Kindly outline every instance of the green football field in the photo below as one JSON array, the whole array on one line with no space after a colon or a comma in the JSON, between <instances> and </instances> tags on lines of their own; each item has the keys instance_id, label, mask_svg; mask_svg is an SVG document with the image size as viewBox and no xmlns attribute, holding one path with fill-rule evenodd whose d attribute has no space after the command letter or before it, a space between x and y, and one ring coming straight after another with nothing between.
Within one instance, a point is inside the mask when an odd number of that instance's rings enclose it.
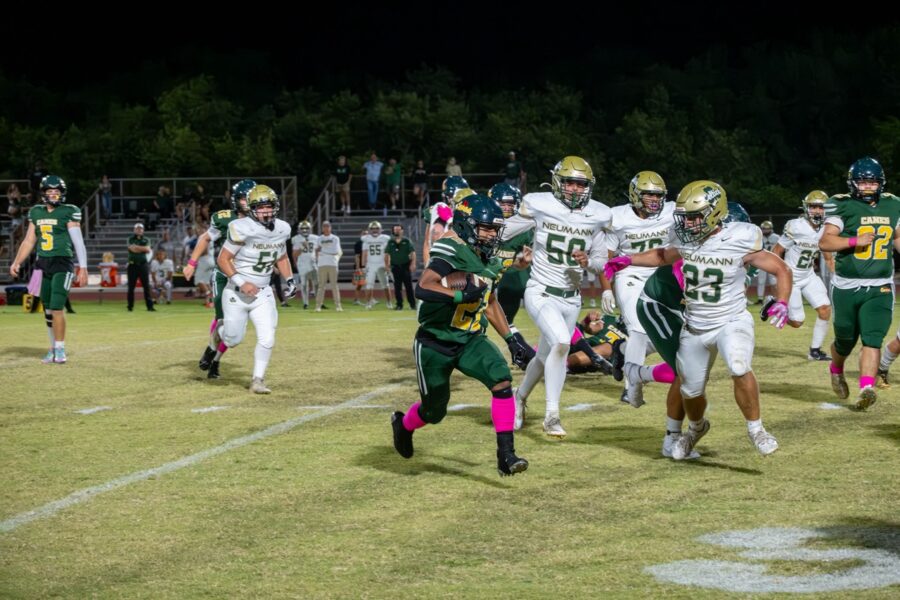
<instances>
[{"instance_id":1,"label":"green football field","mask_svg":"<svg viewBox=\"0 0 900 600\"><path fill-rule=\"evenodd\" d=\"M765 459L752 447L721 362L717 362L709 386L711 432L699 443L700 461L676 463L659 455L665 424L663 385L647 386L645 406L637 410L619 402L620 384L596 375L571 376L563 393L562 420L570 435L561 443L542 435L543 385L539 385L529 403L531 418L517 438L517 451L531 462L527 473L498 478L488 393L476 382L455 374L450 412L443 423L416 432L414 458L401 459L392 448L389 415L418 399L411 346L416 315L384 309L313 312L283 308L267 380L274 393L261 397L248 392L255 336L251 325L245 343L224 356L221 380L209 382L196 364L205 344L211 311L186 302L128 314L124 303L75 302L78 313L69 317L68 365L41 365L47 340L41 315L24 315L18 307L0 307L0 481L0 598L357 598L456 597L485 598L747 597L755 592L810 593L817 597L896 598L900 592L900 412L895 388L881 391L877 404L865 413L850 410L830 392L827 364L805 360L814 313L804 329L779 331L760 322L754 366L762 390L763 420L782 448ZM523 309L518 323L529 341L536 341L535 329ZM848 363L851 388L856 388L856 355Z\"/></svg>"}]
</instances>

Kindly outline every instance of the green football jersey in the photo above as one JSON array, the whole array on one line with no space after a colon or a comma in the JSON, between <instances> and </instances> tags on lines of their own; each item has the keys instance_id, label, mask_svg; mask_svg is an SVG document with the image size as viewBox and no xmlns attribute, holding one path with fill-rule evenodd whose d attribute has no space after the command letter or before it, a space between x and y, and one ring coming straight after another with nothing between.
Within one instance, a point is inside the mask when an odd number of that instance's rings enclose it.
<instances>
[{"instance_id":1,"label":"green football jersey","mask_svg":"<svg viewBox=\"0 0 900 600\"><path fill-rule=\"evenodd\" d=\"M510 239L502 242L497 251L497 256L503 261L503 268L501 274L506 271L511 267L515 260L516 255L526 246L532 246L534 237L534 230L530 229Z\"/></svg>"},{"instance_id":2,"label":"green football jersey","mask_svg":"<svg viewBox=\"0 0 900 600\"><path fill-rule=\"evenodd\" d=\"M588 336L582 323L578 323L577 325L585 335L589 343L592 347L607 343L611 344L620 339L625 339L627 336L615 326L617 321L617 317L613 315L602 315L603 328L598 333ZM572 351L578 351L573 348Z\"/></svg>"},{"instance_id":3,"label":"green football jersey","mask_svg":"<svg viewBox=\"0 0 900 600\"><path fill-rule=\"evenodd\" d=\"M673 273L672 266L668 265L658 268L647 280L642 291L642 295L669 308L682 311L684 310L684 294Z\"/></svg>"},{"instance_id":4,"label":"green football jersey","mask_svg":"<svg viewBox=\"0 0 900 600\"><path fill-rule=\"evenodd\" d=\"M228 225L239 216L236 212L230 209L217 211L212 217L210 221L210 226L218 230L219 234L214 243L214 251L217 256L228 236Z\"/></svg>"},{"instance_id":5,"label":"green football jersey","mask_svg":"<svg viewBox=\"0 0 900 600\"><path fill-rule=\"evenodd\" d=\"M835 274L842 278L860 280L869 280L875 283L887 283L892 281L894 269L892 244L895 230L900 224L900 198L892 194L882 193L879 201L873 205L853 198L846 194L832 196L825 205L826 223L836 225L842 228L840 235L847 238L859 236L868 233L874 234L875 238L872 244L835 252Z\"/></svg>"},{"instance_id":6,"label":"green football jersey","mask_svg":"<svg viewBox=\"0 0 900 600\"><path fill-rule=\"evenodd\" d=\"M82 217L81 208L66 204L62 204L56 207L51 211L47 205L39 204L30 209L28 217L29 221L34 224L37 238L37 256L42 257L74 257L74 251L71 239L68 232L68 222L80 223Z\"/></svg>"},{"instance_id":7,"label":"green football jersey","mask_svg":"<svg viewBox=\"0 0 900 600\"><path fill-rule=\"evenodd\" d=\"M419 327L435 338L440 340L462 344L466 343L472 335L484 334L488 325L488 321L484 313L502 269L502 262L497 256L485 262L464 242L454 237L443 237L431 248L431 262L429 266L436 261L445 261L456 271L463 271L476 274L489 281L479 301L462 304L453 304L441 302L421 302L418 312Z\"/></svg>"}]
</instances>

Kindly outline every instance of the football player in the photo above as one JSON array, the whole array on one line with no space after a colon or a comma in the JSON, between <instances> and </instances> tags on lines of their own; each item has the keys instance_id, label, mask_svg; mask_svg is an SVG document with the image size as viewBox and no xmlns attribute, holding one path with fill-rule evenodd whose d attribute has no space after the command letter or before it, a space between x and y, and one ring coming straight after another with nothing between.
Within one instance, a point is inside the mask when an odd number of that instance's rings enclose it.
<instances>
[{"instance_id":1,"label":"football player","mask_svg":"<svg viewBox=\"0 0 900 600\"><path fill-rule=\"evenodd\" d=\"M474 195L465 199L456 207L451 230L433 245L431 259L416 286L416 296L420 301L418 312L419 328L413 345L421 400L412 404L405 413L395 412L392 417L394 447L404 459L413 456L413 432L427 424L437 424L445 417L450 396L450 375L455 369L483 383L492 392L491 411L497 442L497 468L502 477L527 470L528 461L515 455L513 427L515 412L510 370L501 353L484 333L488 323L506 340L514 355L521 354L513 347L519 343L512 334L493 291L503 263L495 255L504 221L500 207L486 195ZM466 274L465 287L454 290L441 282L458 271Z\"/></svg>"},{"instance_id":2,"label":"football player","mask_svg":"<svg viewBox=\"0 0 900 600\"><path fill-rule=\"evenodd\" d=\"M832 196L825 205L825 230L819 242L819 249L836 253L831 293L834 307L834 341L832 345L831 381L833 390L840 399L849 398L849 389L843 373L844 362L861 338L859 391L855 405L857 409L864 410L876 402L875 378L880 362L880 347L892 321L894 298L893 282L894 268L892 249L900 250L900 198L884 192L885 180L883 167L874 158L866 157L854 162L849 169L847 181L850 193Z\"/></svg>"},{"instance_id":3,"label":"football player","mask_svg":"<svg viewBox=\"0 0 900 600\"><path fill-rule=\"evenodd\" d=\"M308 308L310 296L315 297L318 282L314 251L318 236L312 233L312 227L309 221L305 220L299 223L297 236L292 237L293 259L297 269L295 276L296 282L300 288L304 310Z\"/></svg>"},{"instance_id":4,"label":"football player","mask_svg":"<svg viewBox=\"0 0 900 600\"><path fill-rule=\"evenodd\" d=\"M513 323L524 297L525 288L530 274L531 246L534 236L534 231L530 229L510 239L502 241L498 248L497 255L503 262L503 268L497 291L497 298L505 314L511 330L516 335L523 346L532 349ZM505 220L509 219L518 213L522 198L519 188L503 183L492 186L487 195L500 206ZM525 367L534 355L533 351L526 356Z\"/></svg>"},{"instance_id":5,"label":"football player","mask_svg":"<svg viewBox=\"0 0 900 600\"><path fill-rule=\"evenodd\" d=\"M746 308L747 302L744 286L747 263L776 275L777 299L769 310L770 323L780 329L786 324L792 279L789 267L777 256L764 250L761 229L752 224L739 222L723 223L728 212L726 191L716 182L703 180L690 183L679 192L674 215L677 241L674 245L630 256L626 255L610 259L605 268L608 280L629 265L657 267L684 259L672 272L684 290L685 324L680 334L676 362L685 411L690 420L688 431L679 438L672 449L672 458L680 460L690 457L697 442L708 432L710 425L705 416L706 406L705 389L712 361L720 352L733 379L735 399L747 422L749 439L761 454L768 455L778 450L777 440L763 428L760 412L759 389L752 367L755 334L753 320Z\"/></svg>"},{"instance_id":6,"label":"football player","mask_svg":"<svg viewBox=\"0 0 900 600\"><path fill-rule=\"evenodd\" d=\"M428 265L430 249L434 242L441 237L453 218L453 200L457 191L470 188L468 182L461 176L449 176L442 181L441 201L423 211L423 218L427 224L423 247L423 256L424 264Z\"/></svg>"},{"instance_id":7,"label":"football player","mask_svg":"<svg viewBox=\"0 0 900 600\"><path fill-rule=\"evenodd\" d=\"M664 180L658 173L651 171L640 171L631 179L628 190L629 204L612 208L612 219L609 231L609 256L632 255L654 248L667 246L674 240L674 203L666 203L667 189ZM637 302L646 281L655 272L654 268L631 265L616 275L614 293L609 289L610 283L601 277L602 296L601 307L606 314L613 314L614 309L618 306L628 333L628 341L624 351L626 364L638 368L644 363L646 355L654 350L645 331L637 318ZM625 370L626 385L621 399L635 407L643 405L643 383L628 373L631 369Z\"/></svg>"},{"instance_id":8,"label":"football player","mask_svg":"<svg viewBox=\"0 0 900 600\"><path fill-rule=\"evenodd\" d=\"M388 275L385 261L386 247L391 237L383 233L380 221L371 221L368 226L368 233L362 237L363 250L362 255L362 263L365 273L367 295L366 308L371 309L377 302L374 297L374 291L376 280L380 283L385 293L386 304L389 309L393 309L393 295L392 282L388 281Z\"/></svg>"},{"instance_id":9,"label":"football player","mask_svg":"<svg viewBox=\"0 0 900 600\"><path fill-rule=\"evenodd\" d=\"M803 324L805 317L803 306L804 297L817 313L817 317L813 330L811 345L808 354L808 360L827 361L832 358L822 351L821 347L828 329L828 324L831 314L831 306L826 288L822 280L814 271L813 267L819 256L819 241L824 233L825 206L828 196L824 191L816 190L807 195L802 201L804 215L787 222L782 236L773 249L773 253L784 259L793 271L793 287L789 302L789 316L788 325L797 328ZM761 315L764 321L766 317L768 307L774 299L768 296ZM832 271L834 267L832 255L826 252L826 262Z\"/></svg>"},{"instance_id":10,"label":"football player","mask_svg":"<svg viewBox=\"0 0 900 600\"><path fill-rule=\"evenodd\" d=\"M232 186L231 202L233 208L216 212L212 217L209 228L198 237L196 244L187 265L182 272L188 282L193 277L201 258L209 254L209 247L212 242L217 256L227 236L228 226L234 220L248 215L247 196L256 185L255 180L243 179ZM213 291L215 314L210 326L209 342L197 366L202 370L209 370L212 362L217 353L227 352L227 346L221 341L221 329L223 325L222 293L227 283L227 278L216 268L213 279ZM209 379L218 378L217 364L215 369L207 374Z\"/></svg>"},{"instance_id":11,"label":"football player","mask_svg":"<svg viewBox=\"0 0 900 600\"><path fill-rule=\"evenodd\" d=\"M264 379L274 343L278 317L276 302L270 282L275 264L285 280L285 298L292 296L296 290L291 273L290 259L286 252L286 243L290 236L290 226L285 221L278 219L279 201L275 192L266 185L257 185L246 195L249 218L232 220L228 226L228 236L217 258L218 268L229 281L222 294L224 324L221 335L223 343L229 348L238 345L244 338L248 319L253 322L257 335L250 391L259 394L267 394L272 391L266 386ZM217 352L209 369L218 373L221 352Z\"/></svg>"},{"instance_id":12,"label":"football player","mask_svg":"<svg viewBox=\"0 0 900 600\"><path fill-rule=\"evenodd\" d=\"M548 436L562 439L566 434L559 417L559 403L566 376L566 364L571 338L581 308L580 287L584 268L597 272L602 269L607 257L606 229L611 217L609 208L590 198L595 181L590 165L578 156L566 156L556 164L551 173L551 192L532 193L525 196L518 215L508 220L503 239L509 240L533 228L535 233L531 273L524 296L526 309L540 332L536 357L529 363L524 377L516 393L516 425L520 427L524 420L525 401L538 381L545 379L546 407L543 429Z\"/></svg>"},{"instance_id":13,"label":"football player","mask_svg":"<svg viewBox=\"0 0 900 600\"><path fill-rule=\"evenodd\" d=\"M44 364L60 364L68 362L65 347L66 322L64 310L72 282L76 280L81 287L87 285L87 256L80 224L82 213L80 208L65 203L67 188L64 179L55 175L47 175L41 179L39 189L42 203L31 208L28 215L28 229L10 266L10 273L14 279L19 276L21 265L30 255L37 243L37 262L34 268L42 270L41 295L50 348L42 360ZM77 270L73 264L73 255L77 261ZM38 245L38 231L41 239Z\"/></svg>"}]
</instances>

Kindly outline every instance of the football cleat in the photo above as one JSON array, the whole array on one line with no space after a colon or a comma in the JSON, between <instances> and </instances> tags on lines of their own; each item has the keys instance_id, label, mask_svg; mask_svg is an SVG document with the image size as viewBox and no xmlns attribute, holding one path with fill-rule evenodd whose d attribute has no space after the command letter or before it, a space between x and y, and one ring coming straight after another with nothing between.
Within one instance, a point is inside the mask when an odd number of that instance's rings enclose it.
<instances>
[{"instance_id":1,"label":"football cleat","mask_svg":"<svg viewBox=\"0 0 900 600\"><path fill-rule=\"evenodd\" d=\"M205 371L209 369L212 362L216 355L217 351L207 346L198 364L199 368Z\"/></svg>"},{"instance_id":2,"label":"football cleat","mask_svg":"<svg viewBox=\"0 0 900 600\"><path fill-rule=\"evenodd\" d=\"M808 355L808 360L821 361L831 361L831 356L825 353L819 348L810 348Z\"/></svg>"},{"instance_id":3,"label":"football cleat","mask_svg":"<svg viewBox=\"0 0 900 600\"><path fill-rule=\"evenodd\" d=\"M524 420L527 408L527 399L520 399L518 395L518 388L514 388L514 393L515 411L514 430L516 431L520 430L524 424Z\"/></svg>"},{"instance_id":4,"label":"football cleat","mask_svg":"<svg viewBox=\"0 0 900 600\"><path fill-rule=\"evenodd\" d=\"M53 362L57 364L63 364L67 362L66 352L64 348L54 348L54 357Z\"/></svg>"},{"instance_id":5,"label":"football cleat","mask_svg":"<svg viewBox=\"0 0 900 600\"><path fill-rule=\"evenodd\" d=\"M682 436L682 432L667 432L664 437L661 452L663 457L672 458L672 449L677 442ZM692 460L700 458L700 454L695 450L691 450L690 454L684 458L688 460Z\"/></svg>"},{"instance_id":6,"label":"football cleat","mask_svg":"<svg viewBox=\"0 0 900 600\"><path fill-rule=\"evenodd\" d=\"M219 379L220 377L219 369L220 363L218 360L212 360L208 368L207 379Z\"/></svg>"},{"instance_id":7,"label":"football cleat","mask_svg":"<svg viewBox=\"0 0 900 600\"><path fill-rule=\"evenodd\" d=\"M497 453L497 460L498 472L501 477L506 476L510 476L527 470L529 464L527 460L516 456L513 450L506 450L498 448Z\"/></svg>"},{"instance_id":8,"label":"football cleat","mask_svg":"<svg viewBox=\"0 0 900 600\"><path fill-rule=\"evenodd\" d=\"M775 452L779 448L777 440L763 428L761 428L753 432L748 432L748 436L757 449L763 456L767 456Z\"/></svg>"},{"instance_id":9,"label":"football cleat","mask_svg":"<svg viewBox=\"0 0 900 600\"><path fill-rule=\"evenodd\" d=\"M557 416L547 416L543 423L543 430L546 435L561 439L565 438L567 434L561 424L560 418Z\"/></svg>"},{"instance_id":10,"label":"football cleat","mask_svg":"<svg viewBox=\"0 0 900 600\"><path fill-rule=\"evenodd\" d=\"M831 385L834 392L840 399L847 399L849 396L849 389L843 373L831 373Z\"/></svg>"},{"instance_id":11,"label":"football cleat","mask_svg":"<svg viewBox=\"0 0 900 600\"><path fill-rule=\"evenodd\" d=\"M884 389L886 388L890 388L889 377L888 371L879 369L876 376L877 387Z\"/></svg>"},{"instance_id":12,"label":"football cleat","mask_svg":"<svg viewBox=\"0 0 900 600\"><path fill-rule=\"evenodd\" d=\"M872 386L864 386L859 392L857 401L855 405L857 410L865 410L871 406L874 405L877 399L877 390Z\"/></svg>"},{"instance_id":13,"label":"football cleat","mask_svg":"<svg viewBox=\"0 0 900 600\"><path fill-rule=\"evenodd\" d=\"M404 458L411 458L414 453L414 449L412 440L413 432L409 431L404 427L403 422L404 413L397 411L391 416L391 422L393 433L393 438L395 450Z\"/></svg>"},{"instance_id":14,"label":"football cleat","mask_svg":"<svg viewBox=\"0 0 900 600\"><path fill-rule=\"evenodd\" d=\"M252 392L256 394L267 394L271 393L271 389L266 386L263 378L257 377L253 377L250 384L249 389Z\"/></svg>"},{"instance_id":15,"label":"football cleat","mask_svg":"<svg viewBox=\"0 0 900 600\"><path fill-rule=\"evenodd\" d=\"M692 455L694 448L699 440L708 433L710 426L708 419L704 419L700 430L696 430L690 427L672 446L672 458L675 460L684 460L688 458Z\"/></svg>"},{"instance_id":16,"label":"football cleat","mask_svg":"<svg viewBox=\"0 0 900 600\"><path fill-rule=\"evenodd\" d=\"M41 361L44 364L53 364L54 362L54 349L50 349Z\"/></svg>"}]
</instances>

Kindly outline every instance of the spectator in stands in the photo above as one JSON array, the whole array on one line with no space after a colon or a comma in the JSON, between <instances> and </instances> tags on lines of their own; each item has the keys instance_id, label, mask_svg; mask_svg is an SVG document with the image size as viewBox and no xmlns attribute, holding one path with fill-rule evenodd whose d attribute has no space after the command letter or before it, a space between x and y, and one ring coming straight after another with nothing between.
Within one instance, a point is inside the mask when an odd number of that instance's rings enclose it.
<instances>
[{"instance_id":1,"label":"spectator in stands","mask_svg":"<svg viewBox=\"0 0 900 600\"><path fill-rule=\"evenodd\" d=\"M29 175L30 191L28 195L28 199L32 205L39 203L41 198L40 189L41 182L48 173L45 168L42 159L37 159L34 164L31 174Z\"/></svg>"},{"instance_id":2,"label":"spectator in stands","mask_svg":"<svg viewBox=\"0 0 900 600\"><path fill-rule=\"evenodd\" d=\"M134 233L127 240L128 256L128 263L127 274L128 278L127 307L128 311L133 311L135 287L139 279L143 289L145 303L148 311L154 311L153 302L151 297L148 264L148 255L151 251L153 246L152 240L144 236L144 226L141 222L134 225Z\"/></svg>"},{"instance_id":3,"label":"spectator in stands","mask_svg":"<svg viewBox=\"0 0 900 600\"><path fill-rule=\"evenodd\" d=\"M160 248L156 252L154 260L150 263L150 272L152 277L153 291L154 299L158 302L161 296L164 295L166 304L171 304L172 296L172 288L174 272L174 266L172 260L168 258L166 251Z\"/></svg>"},{"instance_id":4,"label":"spectator in stands","mask_svg":"<svg viewBox=\"0 0 900 600\"><path fill-rule=\"evenodd\" d=\"M171 240L171 236L168 228L163 231L161 240L157 244L155 250L163 250L166 254L167 257L171 257L175 256L175 243Z\"/></svg>"},{"instance_id":5,"label":"spectator in stands","mask_svg":"<svg viewBox=\"0 0 900 600\"><path fill-rule=\"evenodd\" d=\"M402 173L401 168L396 159L390 158L387 165L384 170L385 174L386 187L388 192L391 206L391 210L397 210L396 204L400 196L400 192L402 177Z\"/></svg>"},{"instance_id":6,"label":"spectator in stands","mask_svg":"<svg viewBox=\"0 0 900 600\"><path fill-rule=\"evenodd\" d=\"M184 191L175 206L176 215L180 223L181 222L192 222L192 211L194 190L189 186L184 189Z\"/></svg>"},{"instance_id":7,"label":"spectator in stands","mask_svg":"<svg viewBox=\"0 0 900 600\"><path fill-rule=\"evenodd\" d=\"M352 177L350 167L345 156L342 155L337 158L337 165L334 171L336 190L341 198L342 210L345 215L351 215L350 190L350 184Z\"/></svg>"},{"instance_id":8,"label":"spectator in stands","mask_svg":"<svg viewBox=\"0 0 900 600\"><path fill-rule=\"evenodd\" d=\"M109 179L108 175L104 174L99 185L99 194L101 202L101 218L105 219L109 219L112 213L111 196L112 185Z\"/></svg>"},{"instance_id":9,"label":"spectator in stands","mask_svg":"<svg viewBox=\"0 0 900 600\"><path fill-rule=\"evenodd\" d=\"M448 177L453 176L457 176L462 177L462 173L461 166L457 164L455 157L450 156L448 160L446 167L446 173Z\"/></svg>"},{"instance_id":10,"label":"spectator in stands","mask_svg":"<svg viewBox=\"0 0 900 600\"><path fill-rule=\"evenodd\" d=\"M411 309L416 309L416 304L412 282L412 276L416 268L416 252L410 240L403 236L403 225L393 225L392 232L393 236L386 246L387 264L392 275L396 301L396 310L403 310L402 286L406 289L407 299Z\"/></svg>"},{"instance_id":11,"label":"spectator in stands","mask_svg":"<svg viewBox=\"0 0 900 600\"><path fill-rule=\"evenodd\" d=\"M521 191L521 181L525 175L521 164L516 158L515 152L511 151L508 154L508 161L504 171L506 184L519 188Z\"/></svg>"},{"instance_id":12,"label":"spectator in stands","mask_svg":"<svg viewBox=\"0 0 900 600\"><path fill-rule=\"evenodd\" d=\"M372 152L370 156L370 160L364 164L364 169L366 173L366 177L368 193L368 203L370 211L376 208L379 187L379 183L384 162L379 161L376 153Z\"/></svg>"},{"instance_id":13,"label":"spectator in stands","mask_svg":"<svg viewBox=\"0 0 900 600\"><path fill-rule=\"evenodd\" d=\"M424 160L418 160L412 174L413 180L413 189L415 197L417 201L420 213L426 198L428 186L428 173L424 166Z\"/></svg>"},{"instance_id":14,"label":"spectator in stands","mask_svg":"<svg viewBox=\"0 0 900 600\"><path fill-rule=\"evenodd\" d=\"M9 252L11 257L15 248L18 246L19 240L22 236L22 232L24 220L24 208L22 202L21 193L16 183L11 183L8 187L6 193L8 201L8 207L7 211L11 221L9 235Z\"/></svg>"},{"instance_id":15,"label":"spectator in stands","mask_svg":"<svg viewBox=\"0 0 900 600\"><path fill-rule=\"evenodd\" d=\"M156 198L153 203L154 210L159 213L161 219L169 219L173 215L174 207L171 195L171 190L166 186L159 186ZM174 253L169 255L174 257Z\"/></svg>"},{"instance_id":16,"label":"spectator in stands","mask_svg":"<svg viewBox=\"0 0 900 600\"><path fill-rule=\"evenodd\" d=\"M209 222L209 207L211 199L209 195L202 184L197 184L194 191L192 198L195 205L195 219Z\"/></svg>"},{"instance_id":17,"label":"spectator in stands","mask_svg":"<svg viewBox=\"0 0 900 600\"><path fill-rule=\"evenodd\" d=\"M190 257L194 246L196 245L197 237L192 226L187 226L185 235L182 240L181 245L181 255L178 262L183 265L187 264L187 261Z\"/></svg>"},{"instance_id":18,"label":"spectator in stands","mask_svg":"<svg viewBox=\"0 0 900 600\"><path fill-rule=\"evenodd\" d=\"M340 238L332 233L332 226L328 220L322 223L322 233L317 240L315 248L319 285L316 300L316 312L322 311L326 287L330 284L332 288L332 294L337 312L342 310L340 293L338 283L338 266L342 252Z\"/></svg>"}]
</instances>

